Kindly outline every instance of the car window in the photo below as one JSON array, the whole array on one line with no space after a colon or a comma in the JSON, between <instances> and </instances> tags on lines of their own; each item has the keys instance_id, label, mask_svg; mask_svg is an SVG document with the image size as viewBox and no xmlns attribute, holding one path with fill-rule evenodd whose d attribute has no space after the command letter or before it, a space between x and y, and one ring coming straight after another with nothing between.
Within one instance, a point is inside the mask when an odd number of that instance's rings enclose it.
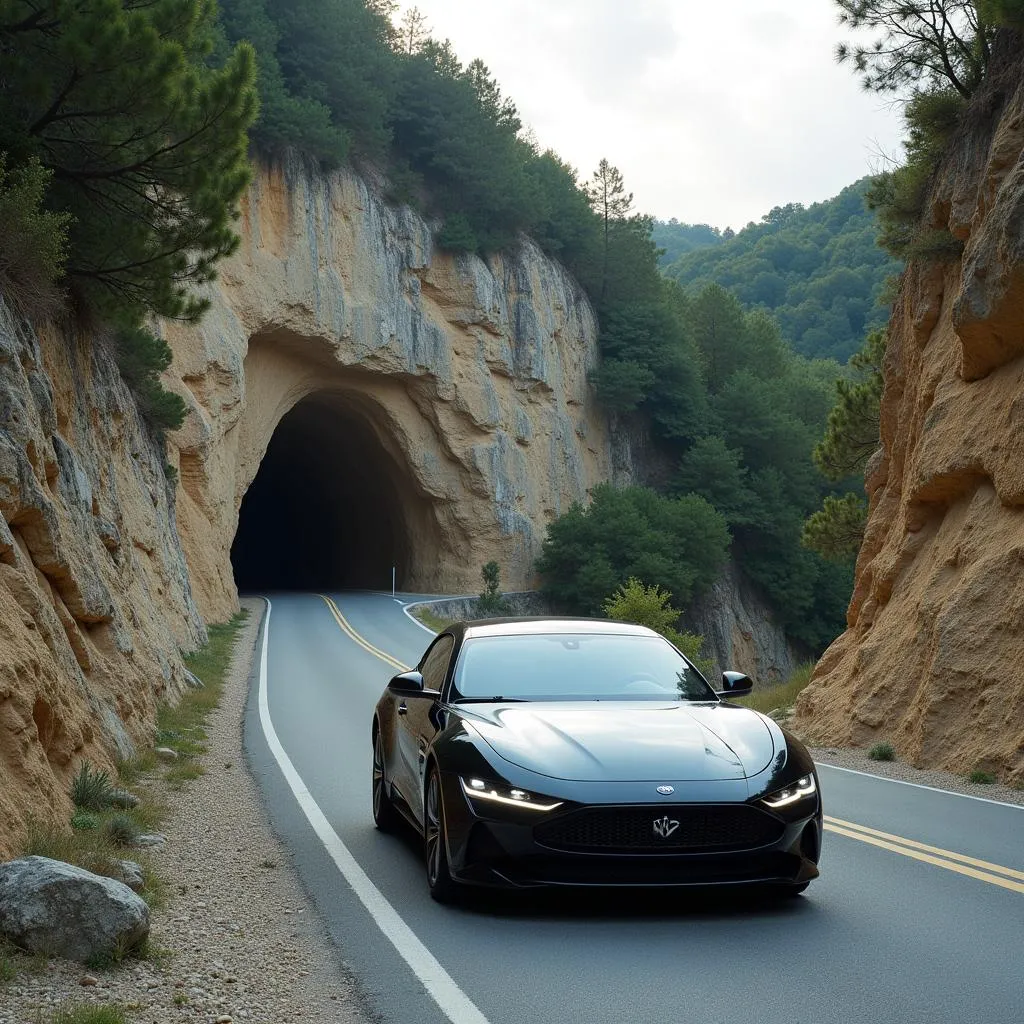
<instances>
[{"instance_id":1,"label":"car window","mask_svg":"<svg viewBox=\"0 0 1024 1024\"><path fill-rule=\"evenodd\" d=\"M421 670L424 680L425 689L441 690L450 658L454 645L454 638L449 635L443 635L431 647L423 660Z\"/></svg>"},{"instance_id":2,"label":"car window","mask_svg":"<svg viewBox=\"0 0 1024 1024\"><path fill-rule=\"evenodd\" d=\"M647 699L717 700L713 691L697 670L662 637L636 635L568 634L522 634L469 639L463 644L455 677L455 687L460 698L485 699L500 696L527 700L550 699L642 700Z\"/></svg>"}]
</instances>

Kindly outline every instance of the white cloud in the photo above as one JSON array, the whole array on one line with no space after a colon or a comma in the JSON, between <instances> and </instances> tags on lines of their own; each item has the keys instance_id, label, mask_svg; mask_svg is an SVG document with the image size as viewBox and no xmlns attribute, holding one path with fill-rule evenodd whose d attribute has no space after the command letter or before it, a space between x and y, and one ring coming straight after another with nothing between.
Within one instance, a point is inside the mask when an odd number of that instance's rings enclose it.
<instances>
[{"instance_id":1,"label":"white cloud","mask_svg":"<svg viewBox=\"0 0 1024 1024\"><path fill-rule=\"evenodd\" d=\"M841 33L829 0L598 0L415 0L439 38L449 38L463 61L482 57L543 145L552 147L586 176L603 156L621 168L641 210L661 217L739 227L779 204L823 200L877 167L877 151L896 152L900 133L898 113L881 98L863 93L849 69L836 66L832 53Z\"/></svg>"}]
</instances>

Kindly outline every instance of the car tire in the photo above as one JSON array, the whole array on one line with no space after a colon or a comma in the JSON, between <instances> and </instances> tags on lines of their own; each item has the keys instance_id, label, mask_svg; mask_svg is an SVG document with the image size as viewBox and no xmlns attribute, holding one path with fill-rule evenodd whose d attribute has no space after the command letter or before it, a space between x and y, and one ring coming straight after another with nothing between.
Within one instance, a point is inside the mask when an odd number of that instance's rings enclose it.
<instances>
[{"instance_id":1,"label":"car tire","mask_svg":"<svg viewBox=\"0 0 1024 1024\"><path fill-rule=\"evenodd\" d=\"M398 822L398 813L390 798L384 767L384 756L383 741L379 728L374 735L372 779L372 808L374 821L378 830L387 833L393 832Z\"/></svg>"},{"instance_id":2,"label":"car tire","mask_svg":"<svg viewBox=\"0 0 1024 1024\"><path fill-rule=\"evenodd\" d=\"M443 802L439 772L432 768L427 780L424 804L424 841L427 882L431 897L437 902L445 904L455 902L459 893L459 886L451 877L448 859Z\"/></svg>"}]
</instances>

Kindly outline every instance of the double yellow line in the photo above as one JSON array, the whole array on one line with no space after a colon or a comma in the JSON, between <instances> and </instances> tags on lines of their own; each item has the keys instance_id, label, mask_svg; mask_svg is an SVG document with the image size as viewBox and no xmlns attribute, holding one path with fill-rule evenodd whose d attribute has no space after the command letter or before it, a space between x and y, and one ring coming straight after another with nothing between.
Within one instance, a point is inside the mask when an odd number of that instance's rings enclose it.
<instances>
[{"instance_id":1,"label":"double yellow line","mask_svg":"<svg viewBox=\"0 0 1024 1024\"><path fill-rule=\"evenodd\" d=\"M354 630L330 596L320 594L321 598L326 604L341 630L355 643L369 653L380 659L399 672L408 671L408 667L392 656L373 645Z\"/></svg>"},{"instance_id":2,"label":"double yellow line","mask_svg":"<svg viewBox=\"0 0 1024 1024\"><path fill-rule=\"evenodd\" d=\"M1020 893L1024 893L1024 872L998 865L982 860L867 827L827 815L824 818L824 828L828 831L964 875Z\"/></svg>"},{"instance_id":3,"label":"double yellow line","mask_svg":"<svg viewBox=\"0 0 1024 1024\"><path fill-rule=\"evenodd\" d=\"M830 816L826 814L823 827L828 831L875 846L879 848L1017 892L1024 893L1024 872L1002 866ZM325 595L319 595L346 636L360 647L401 673L409 668L397 659L373 645L354 630L332 599Z\"/></svg>"}]
</instances>

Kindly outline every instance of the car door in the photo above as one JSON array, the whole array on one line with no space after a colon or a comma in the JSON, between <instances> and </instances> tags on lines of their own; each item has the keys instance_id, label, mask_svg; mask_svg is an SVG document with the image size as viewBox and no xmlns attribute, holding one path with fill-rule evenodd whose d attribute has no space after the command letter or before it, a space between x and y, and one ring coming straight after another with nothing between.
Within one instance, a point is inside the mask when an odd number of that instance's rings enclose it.
<instances>
[{"instance_id":1,"label":"car door","mask_svg":"<svg viewBox=\"0 0 1024 1024\"><path fill-rule=\"evenodd\" d=\"M425 697L405 697L398 702L398 734L400 753L403 763L403 797L416 819L423 823L423 793L426 751L438 728L436 714L437 699ZM424 690L441 691L454 647L454 637L443 633L427 650L418 668L424 679Z\"/></svg>"}]
</instances>

